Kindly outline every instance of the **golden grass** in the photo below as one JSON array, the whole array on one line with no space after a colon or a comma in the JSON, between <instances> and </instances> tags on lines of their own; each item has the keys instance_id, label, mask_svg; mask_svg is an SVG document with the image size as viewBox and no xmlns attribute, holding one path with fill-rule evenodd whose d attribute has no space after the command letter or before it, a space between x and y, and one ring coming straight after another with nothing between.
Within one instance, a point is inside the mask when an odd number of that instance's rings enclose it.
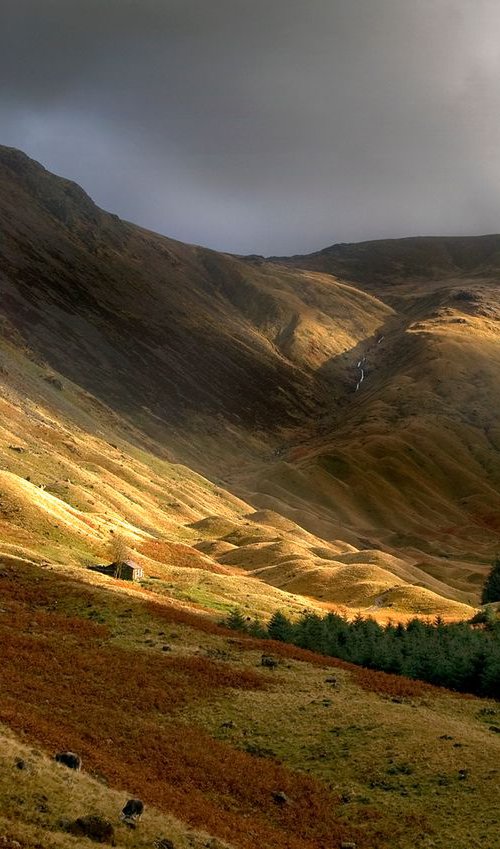
<instances>
[{"instance_id":1,"label":"golden grass","mask_svg":"<svg viewBox=\"0 0 500 849\"><path fill-rule=\"evenodd\" d=\"M368 609L379 619L432 609L444 616L467 617L478 596L477 577L488 569L462 557L462 564L438 556L449 536L420 524L419 534L429 537L428 551L418 550L419 537L415 532L410 549L403 530L415 525L395 504L396 493L377 477L367 484L366 473L374 463L366 454L368 449L379 455L387 449L388 434L375 436L363 447L364 455L356 461L357 442L350 440L349 473L356 475L347 485L307 460L304 474L282 462L266 464L261 488L276 493L275 509L252 510L246 502L184 466L160 459L150 445L140 448L120 432L121 423L108 412L100 411L101 434L90 427L88 400L69 384L64 393L42 398L40 371L15 352L20 371L9 375L9 392L1 399L0 450L0 525L3 531L0 552L76 567L106 561L112 530L126 534L134 555L153 579L147 589L219 612L241 605L250 615L267 616L280 607L289 612L348 604L353 610ZM364 554L356 527L369 511L369 521L391 526L402 536L387 543L374 537L377 551ZM474 521L491 525L495 517L476 501L473 506ZM244 474L255 481L255 464L249 460ZM360 566L346 569L349 552ZM3 352L13 358L14 349L4 345ZM31 398L29 417L23 397ZM248 493L256 504L264 497ZM464 528L451 532L456 539Z\"/></svg>"}]
</instances>

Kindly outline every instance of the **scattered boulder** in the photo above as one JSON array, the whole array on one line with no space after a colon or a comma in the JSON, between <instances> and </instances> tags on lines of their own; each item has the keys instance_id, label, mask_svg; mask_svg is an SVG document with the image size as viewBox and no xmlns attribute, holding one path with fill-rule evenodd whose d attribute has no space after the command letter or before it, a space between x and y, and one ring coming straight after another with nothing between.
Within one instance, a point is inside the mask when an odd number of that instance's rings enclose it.
<instances>
[{"instance_id":1,"label":"scattered boulder","mask_svg":"<svg viewBox=\"0 0 500 849\"><path fill-rule=\"evenodd\" d=\"M68 752L62 752L55 754L55 761L69 768L79 772L81 769L82 762L80 756L72 752L66 751Z\"/></svg>"},{"instance_id":2,"label":"scattered boulder","mask_svg":"<svg viewBox=\"0 0 500 849\"><path fill-rule=\"evenodd\" d=\"M29 767L28 766L25 760L21 758L17 757L15 761L15 765L17 769L21 770L25 770Z\"/></svg>"},{"instance_id":3,"label":"scattered boulder","mask_svg":"<svg viewBox=\"0 0 500 849\"><path fill-rule=\"evenodd\" d=\"M266 668L272 669L276 669L278 666L278 660L272 656L263 654L261 658L260 665Z\"/></svg>"},{"instance_id":4,"label":"scattered boulder","mask_svg":"<svg viewBox=\"0 0 500 849\"><path fill-rule=\"evenodd\" d=\"M9 449L12 451L19 453L23 453L27 450L23 447L18 445L9 445Z\"/></svg>"},{"instance_id":5,"label":"scattered boulder","mask_svg":"<svg viewBox=\"0 0 500 849\"><path fill-rule=\"evenodd\" d=\"M337 680L335 676L331 676L326 679L325 678L325 683L332 685L334 687L338 686L337 685Z\"/></svg>"},{"instance_id":6,"label":"scattered boulder","mask_svg":"<svg viewBox=\"0 0 500 849\"><path fill-rule=\"evenodd\" d=\"M340 845L340 849L356 849L357 845L355 842L343 841Z\"/></svg>"},{"instance_id":7,"label":"scattered boulder","mask_svg":"<svg viewBox=\"0 0 500 849\"><path fill-rule=\"evenodd\" d=\"M489 730L495 733L500 733L500 727L495 725L491 725L490 727L489 725Z\"/></svg>"},{"instance_id":8,"label":"scattered boulder","mask_svg":"<svg viewBox=\"0 0 500 849\"><path fill-rule=\"evenodd\" d=\"M168 652L172 651L172 647L170 645L166 644L165 643L162 647L162 651L164 652Z\"/></svg>"},{"instance_id":9,"label":"scattered boulder","mask_svg":"<svg viewBox=\"0 0 500 849\"><path fill-rule=\"evenodd\" d=\"M115 844L114 837L114 827L109 821L98 815L88 815L78 818L69 825L68 831L75 836L84 836L95 842Z\"/></svg>"},{"instance_id":10,"label":"scattered boulder","mask_svg":"<svg viewBox=\"0 0 500 849\"><path fill-rule=\"evenodd\" d=\"M233 720L229 720L222 723L221 726L222 729L233 729L237 727L235 722Z\"/></svg>"},{"instance_id":11,"label":"scattered boulder","mask_svg":"<svg viewBox=\"0 0 500 849\"><path fill-rule=\"evenodd\" d=\"M129 799L123 808L120 817L127 825L135 825L142 815L144 810L144 803L139 799Z\"/></svg>"},{"instance_id":12,"label":"scattered boulder","mask_svg":"<svg viewBox=\"0 0 500 849\"><path fill-rule=\"evenodd\" d=\"M465 780L467 779L469 774L468 770L464 768L465 769L460 769L458 773L459 780Z\"/></svg>"},{"instance_id":13,"label":"scattered boulder","mask_svg":"<svg viewBox=\"0 0 500 849\"><path fill-rule=\"evenodd\" d=\"M288 796L282 791L277 791L272 793L272 797L274 802L278 805L283 807L290 804L290 800Z\"/></svg>"}]
</instances>

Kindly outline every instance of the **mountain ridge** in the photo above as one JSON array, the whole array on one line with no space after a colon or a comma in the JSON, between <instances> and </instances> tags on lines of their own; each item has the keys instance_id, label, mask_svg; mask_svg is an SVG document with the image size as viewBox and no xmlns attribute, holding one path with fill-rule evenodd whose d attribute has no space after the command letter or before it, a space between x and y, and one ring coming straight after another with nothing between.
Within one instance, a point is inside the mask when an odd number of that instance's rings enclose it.
<instances>
[{"instance_id":1,"label":"mountain ridge","mask_svg":"<svg viewBox=\"0 0 500 849\"><path fill-rule=\"evenodd\" d=\"M347 277L359 283L368 283L367 278L374 277L376 283L397 283L398 277L410 275L414 278L437 280L445 271L448 276L455 271L458 275L475 273L484 275L486 271L497 274L500 270L500 234L485 234L474 236L412 236L395 239L383 239L369 240L357 243L338 243L306 255L299 254L288 257L271 257L269 261L277 261L293 267L300 267L312 270L320 270Z\"/></svg>"}]
</instances>

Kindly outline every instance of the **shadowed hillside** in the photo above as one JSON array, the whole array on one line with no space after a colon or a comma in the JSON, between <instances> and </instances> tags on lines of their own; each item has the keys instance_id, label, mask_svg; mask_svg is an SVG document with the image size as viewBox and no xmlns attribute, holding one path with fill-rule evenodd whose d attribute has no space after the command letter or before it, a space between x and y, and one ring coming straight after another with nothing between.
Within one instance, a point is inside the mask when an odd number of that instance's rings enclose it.
<instances>
[{"instance_id":1,"label":"shadowed hillside","mask_svg":"<svg viewBox=\"0 0 500 849\"><path fill-rule=\"evenodd\" d=\"M156 436L166 427L192 432L199 420L204 430L232 440L242 431L244 442L260 440L261 432L274 434L318 415L330 401L331 391L317 370L332 358L356 344L382 322L389 310L371 297L318 276L245 264L232 257L173 241L138 228L98 209L79 186L50 174L19 151L0 148L0 224L2 235L0 258L4 336L29 349L31 356L61 373ZM201 445L192 447L200 462L204 455Z\"/></svg>"},{"instance_id":2,"label":"shadowed hillside","mask_svg":"<svg viewBox=\"0 0 500 849\"><path fill-rule=\"evenodd\" d=\"M277 262L291 266L325 272L360 283L364 287L379 291L381 286L389 289L412 280L438 281L462 276L475 278L497 276L500 271L500 235L491 235L468 237L412 237L400 239L389 239L350 244L346 243L336 244L309 255L275 258Z\"/></svg>"}]
</instances>

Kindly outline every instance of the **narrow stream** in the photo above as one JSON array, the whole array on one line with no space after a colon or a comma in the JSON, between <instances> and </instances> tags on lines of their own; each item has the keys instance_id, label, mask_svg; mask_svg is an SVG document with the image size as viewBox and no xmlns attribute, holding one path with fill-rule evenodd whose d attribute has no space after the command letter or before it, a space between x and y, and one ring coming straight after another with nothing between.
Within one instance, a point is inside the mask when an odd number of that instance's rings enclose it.
<instances>
[{"instance_id":1,"label":"narrow stream","mask_svg":"<svg viewBox=\"0 0 500 849\"><path fill-rule=\"evenodd\" d=\"M360 371L360 375L357 382L355 390L357 392L359 389L365 378L365 371L364 366L366 362L366 357L364 357L357 363L357 367Z\"/></svg>"},{"instance_id":2,"label":"narrow stream","mask_svg":"<svg viewBox=\"0 0 500 849\"><path fill-rule=\"evenodd\" d=\"M356 392L359 390L365 378L365 366L367 358L365 354L357 363L357 367L360 373L356 384L355 391ZM385 337L384 335L381 335L376 341L377 346L381 344Z\"/></svg>"}]
</instances>

